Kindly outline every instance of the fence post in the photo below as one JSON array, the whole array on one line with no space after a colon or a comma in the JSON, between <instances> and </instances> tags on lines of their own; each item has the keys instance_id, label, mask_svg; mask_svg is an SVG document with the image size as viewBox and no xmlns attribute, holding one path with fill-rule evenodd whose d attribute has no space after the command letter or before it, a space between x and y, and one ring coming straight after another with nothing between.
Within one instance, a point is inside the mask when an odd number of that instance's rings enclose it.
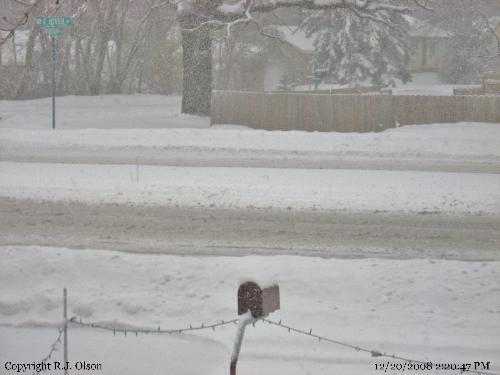
<instances>
[{"instance_id":1,"label":"fence post","mask_svg":"<svg viewBox=\"0 0 500 375\"><path fill-rule=\"evenodd\" d=\"M68 342L67 333L68 329L67 318L67 290L65 287L63 290L63 301L64 309L63 307L64 328L63 344L64 348L63 350L64 356L64 375L68 375Z\"/></svg>"}]
</instances>

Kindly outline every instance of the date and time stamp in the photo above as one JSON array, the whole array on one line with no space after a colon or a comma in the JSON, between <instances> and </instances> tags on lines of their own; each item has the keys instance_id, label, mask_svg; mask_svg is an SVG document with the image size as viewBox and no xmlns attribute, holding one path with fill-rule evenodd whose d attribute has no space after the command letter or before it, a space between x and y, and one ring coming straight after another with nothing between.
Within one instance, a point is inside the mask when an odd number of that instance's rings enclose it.
<instances>
[{"instance_id":1,"label":"date and time stamp","mask_svg":"<svg viewBox=\"0 0 500 375\"><path fill-rule=\"evenodd\" d=\"M491 362L476 361L472 362L456 363L413 362L387 361L375 362L373 369L376 373L393 374L406 372L409 373L432 373L448 371L459 371L463 373L487 374L491 367ZM64 364L56 361L54 362L38 363L21 363L5 362L3 368L8 373L20 373L31 372L67 370L72 369L79 371L102 371L102 363L77 362L71 365L70 362Z\"/></svg>"},{"instance_id":2,"label":"date and time stamp","mask_svg":"<svg viewBox=\"0 0 500 375\"><path fill-rule=\"evenodd\" d=\"M419 372L423 373L429 371L435 372L446 371L459 371L463 373L471 372L472 373L487 374L486 371L489 371L492 363L488 361L486 362L480 361L457 363L445 363L423 362L395 362L387 361L385 362L380 362L374 363L374 370L379 373L388 373L388 374L404 372Z\"/></svg>"}]
</instances>

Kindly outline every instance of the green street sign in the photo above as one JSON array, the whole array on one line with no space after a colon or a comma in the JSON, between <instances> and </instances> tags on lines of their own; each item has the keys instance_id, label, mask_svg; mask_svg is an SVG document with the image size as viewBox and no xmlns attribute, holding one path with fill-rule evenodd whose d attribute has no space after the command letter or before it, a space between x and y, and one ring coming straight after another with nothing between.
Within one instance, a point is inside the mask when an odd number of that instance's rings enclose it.
<instances>
[{"instance_id":1,"label":"green street sign","mask_svg":"<svg viewBox=\"0 0 500 375\"><path fill-rule=\"evenodd\" d=\"M46 32L48 36L52 36L56 37L62 35L64 31L63 29L54 27L49 27L51 28L46 28Z\"/></svg>"},{"instance_id":2,"label":"green street sign","mask_svg":"<svg viewBox=\"0 0 500 375\"><path fill-rule=\"evenodd\" d=\"M63 17L37 17L35 20L35 24L39 26L52 27L62 27L69 26L74 24L74 20L70 17L65 16Z\"/></svg>"}]
</instances>

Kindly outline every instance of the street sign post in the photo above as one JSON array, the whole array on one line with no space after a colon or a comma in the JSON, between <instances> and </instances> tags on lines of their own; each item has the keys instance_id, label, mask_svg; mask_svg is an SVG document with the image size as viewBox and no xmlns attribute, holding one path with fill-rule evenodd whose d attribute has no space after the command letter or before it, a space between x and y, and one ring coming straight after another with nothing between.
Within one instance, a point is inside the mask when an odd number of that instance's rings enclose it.
<instances>
[{"instance_id":1,"label":"street sign post","mask_svg":"<svg viewBox=\"0 0 500 375\"><path fill-rule=\"evenodd\" d=\"M64 33L64 27L70 26L74 24L74 21L71 17L63 16L61 17L37 17L35 20L35 24L38 26L43 26L47 34L51 39L52 50L51 55L51 69L52 91L52 128L55 129L56 125L56 53L56 38Z\"/></svg>"},{"instance_id":2,"label":"street sign post","mask_svg":"<svg viewBox=\"0 0 500 375\"><path fill-rule=\"evenodd\" d=\"M55 37L59 36L63 34L63 30L59 28L53 27L55 28L47 28L46 31L47 35L51 37L53 36Z\"/></svg>"}]
</instances>

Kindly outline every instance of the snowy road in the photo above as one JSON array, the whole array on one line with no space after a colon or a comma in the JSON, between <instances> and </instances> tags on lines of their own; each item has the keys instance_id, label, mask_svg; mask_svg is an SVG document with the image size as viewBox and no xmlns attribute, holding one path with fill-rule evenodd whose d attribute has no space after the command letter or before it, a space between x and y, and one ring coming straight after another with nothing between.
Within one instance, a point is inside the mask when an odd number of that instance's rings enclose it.
<instances>
[{"instance_id":1,"label":"snowy road","mask_svg":"<svg viewBox=\"0 0 500 375\"><path fill-rule=\"evenodd\" d=\"M37 245L100 249L104 248L124 251L189 255L203 255L296 254L327 257L374 257L409 258L422 257L475 260L500 260L500 218L496 216L421 214L412 215L389 213L352 213L344 211L311 211L272 209L250 209L188 208L134 206L114 204L88 204L73 202L40 202L0 198L0 245Z\"/></svg>"},{"instance_id":2,"label":"snowy road","mask_svg":"<svg viewBox=\"0 0 500 375\"><path fill-rule=\"evenodd\" d=\"M158 166L187 167L229 167L274 168L329 169L354 169L426 171L464 172L477 173L500 173L500 157L471 159L465 156L458 156L451 158L446 155L435 153L424 155L412 155L404 152L388 155L372 155L368 152L358 151L349 155L344 155L339 152L268 150L245 150L223 149L196 147L168 147L157 149L146 147L136 146L132 151L128 148L101 148L97 147L76 149L67 147L59 146L48 148L40 146L24 147L14 143L7 145L0 150L0 158L5 161L56 163L115 164L134 164Z\"/></svg>"}]
</instances>

